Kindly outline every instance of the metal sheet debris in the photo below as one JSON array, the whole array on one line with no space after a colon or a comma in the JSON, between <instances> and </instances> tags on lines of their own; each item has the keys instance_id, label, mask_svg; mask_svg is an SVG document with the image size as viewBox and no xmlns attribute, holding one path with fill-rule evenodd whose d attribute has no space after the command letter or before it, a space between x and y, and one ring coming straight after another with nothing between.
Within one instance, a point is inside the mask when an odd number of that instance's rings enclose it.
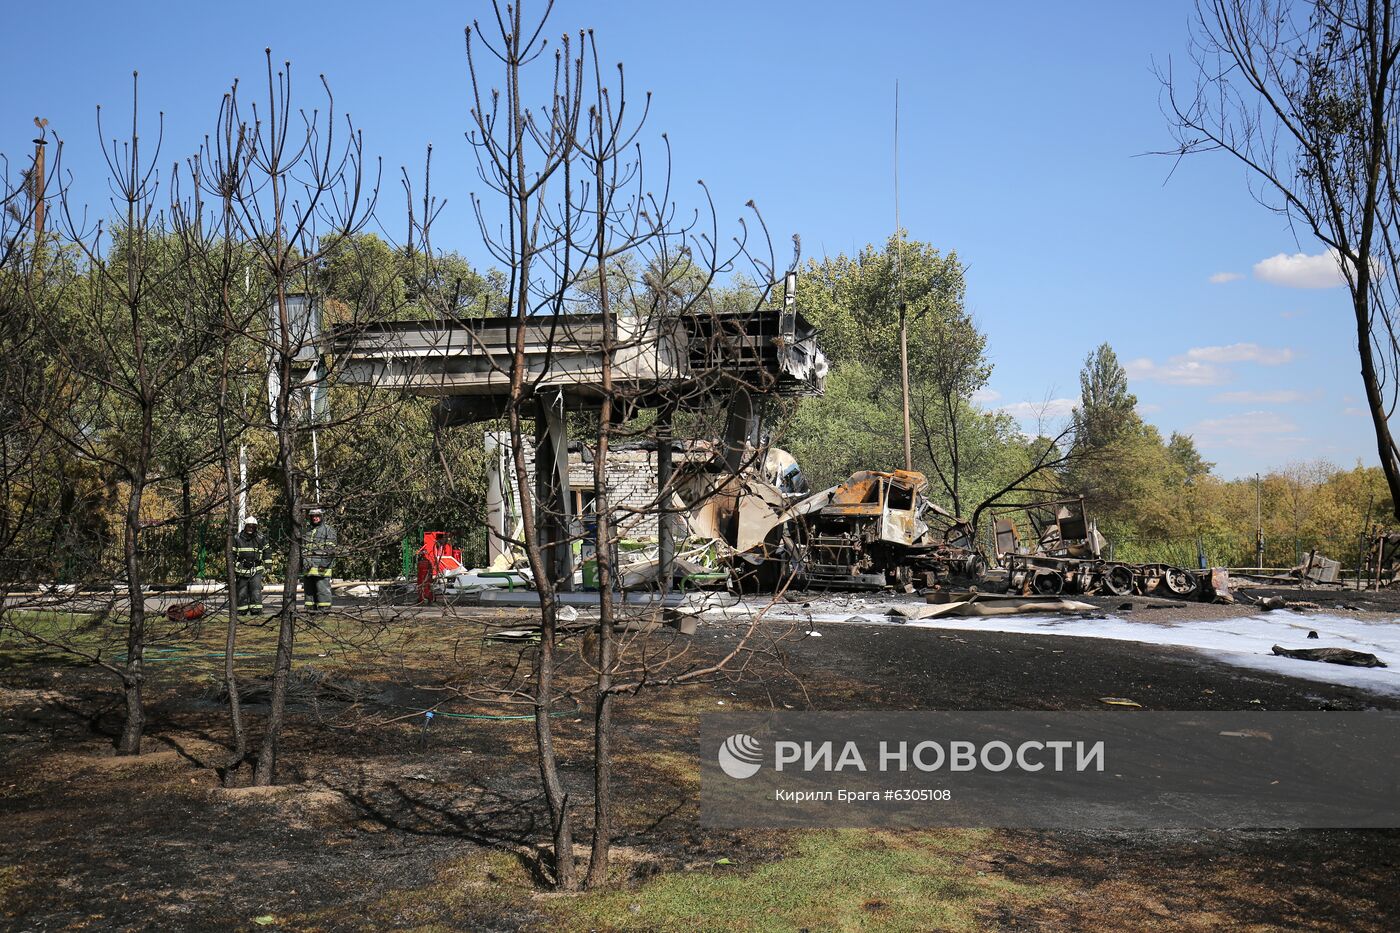
<instances>
[{"instance_id":1,"label":"metal sheet debris","mask_svg":"<svg viewBox=\"0 0 1400 933\"><path fill-rule=\"evenodd\" d=\"M1036 615L1048 613L1064 613L1097 612L1098 608L1085 602L1061 598L974 593L944 602L895 606L889 610L889 616L910 620L920 620L943 617L982 617L1016 615Z\"/></svg>"}]
</instances>

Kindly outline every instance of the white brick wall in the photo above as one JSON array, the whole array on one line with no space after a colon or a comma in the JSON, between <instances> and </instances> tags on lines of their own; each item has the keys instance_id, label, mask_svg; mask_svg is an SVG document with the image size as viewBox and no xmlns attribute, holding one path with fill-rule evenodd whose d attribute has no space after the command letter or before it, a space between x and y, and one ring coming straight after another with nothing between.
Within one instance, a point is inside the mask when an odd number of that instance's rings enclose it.
<instances>
[{"instance_id":1,"label":"white brick wall","mask_svg":"<svg viewBox=\"0 0 1400 933\"><path fill-rule=\"evenodd\" d=\"M658 526L656 510L657 476L656 452L652 450L623 449L609 451L609 494L622 537L656 539ZM591 493L593 489L593 463L583 461L581 454L571 452L569 459L569 480L571 489ZM527 440L525 454L532 492L534 488L534 446ZM513 487L513 473L504 478ZM626 509L639 510L635 514Z\"/></svg>"}]
</instances>

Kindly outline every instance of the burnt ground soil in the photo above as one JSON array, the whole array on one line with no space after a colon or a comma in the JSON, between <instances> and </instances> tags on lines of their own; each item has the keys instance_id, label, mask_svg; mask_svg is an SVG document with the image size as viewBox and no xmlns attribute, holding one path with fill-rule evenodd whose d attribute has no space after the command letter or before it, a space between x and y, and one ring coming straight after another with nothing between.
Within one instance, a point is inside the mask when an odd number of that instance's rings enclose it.
<instances>
[{"instance_id":1,"label":"burnt ground soil","mask_svg":"<svg viewBox=\"0 0 1400 933\"><path fill-rule=\"evenodd\" d=\"M368 642L304 633L296 665L340 686L336 692L307 690L294 705L281 749L279 788L223 788L218 768L226 757L227 722L210 663L169 664L152 675L147 752L135 760L110 755L120 707L111 676L48 651L0 649L0 928L22 930L105 929L588 929L559 898L530 882L548 871L537 848L546 835L528 720L439 718L426 730L414 710L442 700L441 686L511 667L516 648L483 644L464 618L422 616L379 631ZM720 857L748 867L782 860L794 848L792 832L709 830L697 823L698 714L726 709L1101 710L1100 696L1128 697L1157 710L1290 710L1400 708L1400 698L1217 664L1191 651L1128 642L861 625L826 625L820 635L785 641L764 675L644 693L618 704L618 885L635 887L674 871L709 872ZM961 855L966 872L1054 888L1054 897L980 904L977 925L995 929L1277 929L1400 930L1400 831L984 832ZM554 720L581 842L589 829L591 720L587 709ZM696 659L721 656L737 637L734 626L703 624L687 648ZM1143 608L1140 618L1215 617L1236 607ZM474 897L441 898L443 880L475 873ZM267 668L255 630L246 635L248 677ZM1291 591L1288 598L1356 604L1362 595ZM439 708L509 716L510 706L457 703ZM1364 611L1400 609L1390 594L1365 594ZM264 710L253 696L248 717L256 741ZM214 652L220 635L211 631L202 644Z\"/></svg>"}]
</instances>

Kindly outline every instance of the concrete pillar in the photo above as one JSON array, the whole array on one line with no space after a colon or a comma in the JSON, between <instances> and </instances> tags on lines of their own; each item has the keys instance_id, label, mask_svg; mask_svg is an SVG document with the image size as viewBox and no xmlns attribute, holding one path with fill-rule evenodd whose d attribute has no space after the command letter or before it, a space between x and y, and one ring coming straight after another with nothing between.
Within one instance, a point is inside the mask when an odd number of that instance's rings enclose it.
<instances>
[{"instance_id":1,"label":"concrete pillar","mask_svg":"<svg viewBox=\"0 0 1400 933\"><path fill-rule=\"evenodd\" d=\"M573 590L573 570L571 528L571 499L568 480L568 441L562 391L540 397L536 422L535 470L537 524L545 571L560 592L568 592Z\"/></svg>"},{"instance_id":2,"label":"concrete pillar","mask_svg":"<svg viewBox=\"0 0 1400 933\"><path fill-rule=\"evenodd\" d=\"M675 516L670 512L671 494L670 487L673 474L673 458L672 435L673 410L668 406L659 410L656 423L657 447L657 485L659 502L658 517L658 546L660 591L664 594L670 590L674 574L675 544L673 537L672 523Z\"/></svg>"},{"instance_id":3,"label":"concrete pillar","mask_svg":"<svg viewBox=\"0 0 1400 933\"><path fill-rule=\"evenodd\" d=\"M505 482L506 475L510 475L506 459L508 455L508 446L496 431L485 433L483 446L486 457L486 518L488 541L488 566L507 555L510 549L509 538L512 531Z\"/></svg>"}]
</instances>

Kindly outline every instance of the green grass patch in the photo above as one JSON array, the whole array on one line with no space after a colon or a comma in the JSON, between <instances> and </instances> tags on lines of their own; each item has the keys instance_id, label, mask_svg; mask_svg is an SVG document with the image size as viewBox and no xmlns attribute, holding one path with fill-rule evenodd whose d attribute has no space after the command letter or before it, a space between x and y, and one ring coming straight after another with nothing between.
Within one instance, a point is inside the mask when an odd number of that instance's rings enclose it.
<instances>
[{"instance_id":1,"label":"green grass patch","mask_svg":"<svg viewBox=\"0 0 1400 933\"><path fill-rule=\"evenodd\" d=\"M843 830L796 833L792 856L747 870L743 865L721 865L663 875L633 889L600 892L549 901L544 907L570 929L639 930L873 930L888 931L975 930L986 926L985 910L991 905L1025 905L1051 896L1051 889L1016 883L996 873L982 873L966 864L968 857L988 844L988 832L935 832L901 833Z\"/></svg>"},{"instance_id":2,"label":"green grass patch","mask_svg":"<svg viewBox=\"0 0 1400 933\"><path fill-rule=\"evenodd\" d=\"M856 830L822 830L791 833L791 853L777 861L745 867L738 854L733 865L714 864L655 876L640 885L570 895L547 892L537 886L517 855L498 851L478 853L441 870L426 887L394 889L348 913L341 907L309 913L288 924L288 929L313 929L351 919L372 926L436 933L481 923L492 927L504 917L524 929L558 931L890 931L968 931L985 929L998 908L1022 909L1057 895L1058 887L1015 882L997 872L978 870L989 863L977 856L998 850L992 831L891 832ZM615 875L627 876L629 862L643 853L624 848L615 852ZM586 855L577 867L586 870Z\"/></svg>"},{"instance_id":3,"label":"green grass patch","mask_svg":"<svg viewBox=\"0 0 1400 933\"><path fill-rule=\"evenodd\" d=\"M124 644L126 618L122 616L94 613L7 609L0 613L0 667L21 667L27 664L73 663L74 655L56 646L64 645L81 654L108 657L120 650Z\"/></svg>"},{"instance_id":4,"label":"green grass patch","mask_svg":"<svg viewBox=\"0 0 1400 933\"><path fill-rule=\"evenodd\" d=\"M435 662L460 647L461 629L443 623L426 630L419 624L380 625L333 614L315 619L316 625L299 622L296 638L296 662L327 668L362 668L380 670L395 666L415 667ZM83 664L82 656L99 656L108 662L119 663L125 658L126 617L119 614L10 609L0 615L0 666L11 667L58 663ZM222 667L227 614L211 611L196 630L184 623L172 624L155 611L147 614L146 659L154 677L169 672L195 674ZM269 615L256 620L245 618L240 621L235 657L240 669L263 670L275 652L278 630L278 617Z\"/></svg>"}]
</instances>

